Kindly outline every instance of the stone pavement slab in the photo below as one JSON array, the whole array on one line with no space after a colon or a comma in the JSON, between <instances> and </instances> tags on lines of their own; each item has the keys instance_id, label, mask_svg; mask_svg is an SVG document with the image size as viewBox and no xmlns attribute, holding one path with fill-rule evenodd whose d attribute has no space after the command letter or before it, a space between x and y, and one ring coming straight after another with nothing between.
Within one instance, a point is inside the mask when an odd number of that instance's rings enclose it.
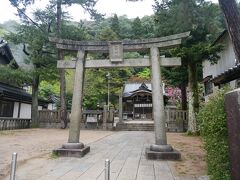
<instances>
[{"instance_id":1,"label":"stone pavement slab","mask_svg":"<svg viewBox=\"0 0 240 180\"><path fill-rule=\"evenodd\" d=\"M197 178L194 176L189 176L179 177L174 173L172 172L172 168L168 161L159 161L149 160L145 158L145 148L154 142L154 132L134 131L127 132L122 131L120 132L116 132L89 144L92 150L82 158L69 158L63 157L54 159L47 155L30 160L20 166L17 167L17 180L96 180L94 179L104 180L104 167L106 158L111 160L110 176L110 180L165 180L186 179ZM6 180L10 178L7 176Z\"/></svg>"}]
</instances>

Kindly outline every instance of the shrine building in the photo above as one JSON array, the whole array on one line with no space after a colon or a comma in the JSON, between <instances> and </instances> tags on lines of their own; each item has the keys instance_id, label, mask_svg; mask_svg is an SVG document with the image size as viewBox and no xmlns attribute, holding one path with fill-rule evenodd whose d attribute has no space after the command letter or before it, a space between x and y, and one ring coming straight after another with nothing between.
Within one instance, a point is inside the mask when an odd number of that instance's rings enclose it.
<instances>
[{"instance_id":1,"label":"shrine building","mask_svg":"<svg viewBox=\"0 0 240 180\"><path fill-rule=\"evenodd\" d=\"M122 101L123 103L123 118L124 120L131 119L152 119L152 88L151 83L126 83L123 89ZM163 87L163 91L164 93L164 89Z\"/></svg>"}]
</instances>

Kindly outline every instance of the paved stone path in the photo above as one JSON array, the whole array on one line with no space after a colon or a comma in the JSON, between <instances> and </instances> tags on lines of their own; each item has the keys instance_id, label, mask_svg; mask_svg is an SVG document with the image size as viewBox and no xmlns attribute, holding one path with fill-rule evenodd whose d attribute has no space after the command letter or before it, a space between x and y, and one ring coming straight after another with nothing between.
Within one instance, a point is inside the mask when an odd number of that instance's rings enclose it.
<instances>
[{"instance_id":1,"label":"paved stone path","mask_svg":"<svg viewBox=\"0 0 240 180\"><path fill-rule=\"evenodd\" d=\"M110 179L113 180L155 180L196 179L195 177L177 177L168 161L159 161L147 160L145 157L145 147L149 146L154 140L154 136L153 132L118 132L101 139L95 142L89 144L91 148L90 153L80 159L76 158L55 158L57 159L42 157L33 159L20 166L17 170L17 180L93 180L97 179L102 180L104 179L104 167L105 159L110 159L111 163L111 170Z\"/></svg>"}]
</instances>

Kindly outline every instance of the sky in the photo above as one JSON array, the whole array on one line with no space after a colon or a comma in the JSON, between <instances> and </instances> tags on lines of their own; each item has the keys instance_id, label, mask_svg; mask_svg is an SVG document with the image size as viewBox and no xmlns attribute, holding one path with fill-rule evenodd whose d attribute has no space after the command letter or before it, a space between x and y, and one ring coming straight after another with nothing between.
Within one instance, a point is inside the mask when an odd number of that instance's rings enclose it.
<instances>
[{"instance_id":1,"label":"sky","mask_svg":"<svg viewBox=\"0 0 240 180\"><path fill-rule=\"evenodd\" d=\"M108 17L114 14L115 13L119 16L123 15L127 15L129 19L130 18L142 17L145 15L149 15L153 14L152 4L153 5L154 4L154 0L144 0L136 2L130 2L126 0L98 0L97 4L96 5L96 9L100 12L104 14ZM3 23L8 20L18 20L18 18L15 14L17 12L15 8L11 6L9 0L1 0L0 9L0 23ZM74 21L79 21L85 19L89 19L89 17L85 11L85 14L83 10L79 5L75 5L66 9L70 14ZM50 0L35 0L35 5L30 7L30 11L26 12L30 17L31 11L32 11L37 8L44 8L48 2ZM217 2L219 0L212 0L213 2Z\"/></svg>"}]
</instances>

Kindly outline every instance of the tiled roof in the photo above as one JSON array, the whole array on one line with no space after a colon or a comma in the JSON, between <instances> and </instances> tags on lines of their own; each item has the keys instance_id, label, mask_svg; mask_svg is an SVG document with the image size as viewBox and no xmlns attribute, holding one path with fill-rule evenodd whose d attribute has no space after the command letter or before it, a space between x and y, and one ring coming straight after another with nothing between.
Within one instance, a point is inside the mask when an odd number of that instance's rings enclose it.
<instances>
[{"instance_id":1,"label":"tiled roof","mask_svg":"<svg viewBox=\"0 0 240 180\"><path fill-rule=\"evenodd\" d=\"M139 90L147 92L151 92L152 90L151 84L149 83L129 83L125 84L125 86L123 92L123 97L128 97L132 95L134 93Z\"/></svg>"},{"instance_id":2,"label":"tiled roof","mask_svg":"<svg viewBox=\"0 0 240 180\"><path fill-rule=\"evenodd\" d=\"M239 64L235 66L226 70L222 73L212 78L211 81L216 85L218 85L226 83L236 79L240 78L240 64Z\"/></svg>"},{"instance_id":3,"label":"tiled roof","mask_svg":"<svg viewBox=\"0 0 240 180\"><path fill-rule=\"evenodd\" d=\"M0 82L0 98L6 100L16 101L19 102L23 102L31 104L32 102L32 95L28 93L23 89L10 85ZM48 101L43 100L39 100L39 104L42 105L48 103Z\"/></svg>"}]
</instances>

